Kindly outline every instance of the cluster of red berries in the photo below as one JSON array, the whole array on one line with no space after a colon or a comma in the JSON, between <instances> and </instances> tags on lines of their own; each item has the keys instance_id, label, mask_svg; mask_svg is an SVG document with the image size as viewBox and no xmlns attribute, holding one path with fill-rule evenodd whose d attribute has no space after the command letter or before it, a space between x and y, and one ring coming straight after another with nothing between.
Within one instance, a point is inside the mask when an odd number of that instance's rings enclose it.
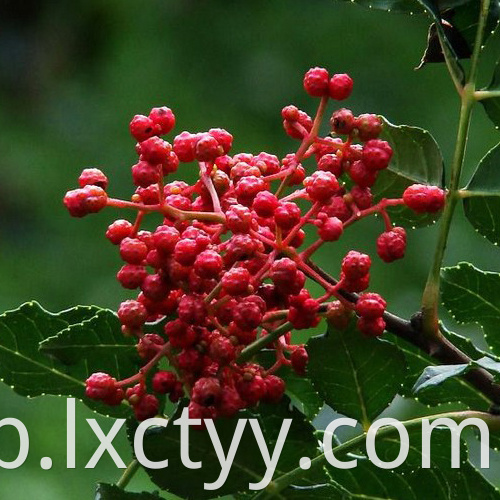
<instances>
[{"instance_id":1,"label":"cluster of red berries","mask_svg":"<svg viewBox=\"0 0 500 500\"><path fill-rule=\"evenodd\" d=\"M330 116L331 134L321 138L317 133L329 99L341 100L350 96L353 81L347 74L329 75L325 69L315 67L307 72L303 81L306 92L321 99L315 119L292 105L282 110L284 129L291 137L301 140L298 150L282 159L266 152L229 154L233 138L226 130L215 128L203 133L180 132L170 143L159 137L172 131L176 119L168 107L153 108L148 116L136 115L129 124L139 158L131 171L136 190L130 201L112 199L106 193L108 179L99 169L85 169L79 179L80 188L67 193L63 200L71 215L80 217L109 206L137 211L133 223L121 218L110 224L105 236L117 247L124 264L116 275L123 288L140 290L136 299L124 301L117 310L124 335L137 337L137 350L145 365L137 374L121 382L104 373L96 373L87 380L87 397L112 405L128 401L140 421L159 412L158 394L167 395L174 403L185 394L190 396L189 413L194 418L228 417L261 401L278 402L285 391L285 383L276 373L286 364L300 374L305 374L308 360L305 346L291 342L291 330L315 327L324 316L338 328L345 328L355 311L360 332L374 337L383 334L386 301L376 293L361 293L369 287L370 256L352 250L342 260L339 280L327 279L310 260L316 250L325 243L337 241L351 224L362 218L379 212L386 228L377 241L377 253L386 263L404 257L407 237L404 228L392 226L387 207L404 204L417 212L435 212L443 208L445 193L435 186L411 185L399 199L374 200L370 189L393 156L390 144L378 138L383 124L375 114L354 115L349 109L339 109ZM164 182L183 163L196 162L200 179L191 185L179 180ZM262 346L275 350L276 362L266 368L255 362L254 356ZM162 220L154 231L140 229L144 217L151 213L161 214ZM325 288L322 297L312 297L306 286L306 279L314 280ZM318 239L303 249L306 226L316 227ZM164 324L161 333L145 333L146 323ZM345 299L344 291L360 293L356 304ZM166 357L171 370L155 371L159 362ZM310 203L306 212L299 208L299 199Z\"/></svg>"}]
</instances>

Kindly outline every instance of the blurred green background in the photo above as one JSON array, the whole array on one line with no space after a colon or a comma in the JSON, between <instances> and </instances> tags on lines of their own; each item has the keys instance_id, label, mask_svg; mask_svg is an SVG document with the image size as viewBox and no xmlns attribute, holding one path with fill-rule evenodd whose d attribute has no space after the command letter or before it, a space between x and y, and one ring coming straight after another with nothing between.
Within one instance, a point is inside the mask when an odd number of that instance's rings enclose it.
<instances>
[{"instance_id":1,"label":"blurred green background","mask_svg":"<svg viewBox=\"0 0 500 500\"><path fill-rule=\"evenodd\" d=\"M100 167L110 176L110 195L128 198L132 191L129 166L135 161L134 143L128 133L128 122L135 113L147 113L152 106L167 105L177 114L177 132L223 126L235 135L234 152L271 152L283 156L297 145L281 131L280 109L291 102L312 113L316 104L302 90L302 75L309 67L318 65L353 76L356 86L347 104L355 113L370 112L384 114L392 123L416 125L430 130L441 146L447 162L453 149L459 103L443 65L432 65L414 72L424 48L429 21L424 17L387 14L332 0L199 1L193 0L23 1L3 0L0 9L0 308L2 312L34 298L52 312L83 303L115 308L125 295L114 278L120 262L115 249L104 238L105 227L120 214L109 211L81 220L70 218L61 202L64 193L75 186L81 169L88 166ZM120 473L106 454L93 471L83 469L98 444L84 419L95 417L84 405L77 404L77 470L65 470L65 399L50 397L27 400L1 386L0 418L18 417L30 431L31 444L29 460L17 470L0 470L0 499L91 499L96 480L115 481ZM377 263L371 286L385 296L392 310L407 316L416 310L434 245L435 227L410 232L407 258L388 267ZM447 263L470 259L480 268L500 271L499 251L476 234L459 213L450 240ZM373 252L380 226L370 220L349 233L342 245L321 252L322 263L337 273L338 259L348 246ZM476 109L465 171L470 173L477 162L500 138L481 110ZM11 461L18 451L18 437L12 429L0 430L0 459ZM125 462L130 456L123 435L115 440ZM39 468L42 456L52 456L54 466L49 472ZM149 486L146 477L140 476L131 484L136 491ZM113 421L98 418L107 433ZM195 174L179 169L179 177Z\"/></svg>"}]
</instances>

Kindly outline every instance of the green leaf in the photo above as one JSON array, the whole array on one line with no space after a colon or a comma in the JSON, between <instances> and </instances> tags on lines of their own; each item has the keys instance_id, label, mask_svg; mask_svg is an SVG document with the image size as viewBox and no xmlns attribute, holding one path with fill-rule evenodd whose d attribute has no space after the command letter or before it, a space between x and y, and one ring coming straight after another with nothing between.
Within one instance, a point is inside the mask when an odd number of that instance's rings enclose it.
<instances>
[{"instance_id":1,"label":"green leaf","mask_svg":"<svg viewBox=\"0 0 500 500\"><path fill-rule=\"evenodd\" d=\"M161 488L187 499L204 499L247 491L249 483L260 482L265 472L264 463L249 423L247 423L227 480L221 488L216 491L204 490L204 483L213 482L218 478L221 468L210 437L207 430L190 430L189 455L192 461L202 461L202 468L195 470L185 468L180 459L180 426L174 425L175 420L180 416L185 404L181 404L176 413L165 427L154 427L147 430L144 439L144 448L146 456L152 461L169 460L168 469L146 470L153 482ZM242 411L236 418L215 420L214 424L226 455L239 419L244 418L252 418L258 420L271 455L284 418L293 420L277 465L276 475L281 475L298 466L301 457L306 456L313 458L319 453L318 445L314 433L314 428L296 408L291 407L288 399L284 398L280 404L261 404L254 412ZM309 485L327 481L323 471L319 469L299 483ZM129 439L133 439L133 428L129 428Z\"/></svg>"},{"instance_id":2,"label":"green leaf","mask_svg":"<svg viewBox=\"0 0 500 500\"><path fill-rule=\"evenodd\" d=\"M314 427L297 408L290 405L290 401L285 397L277 404L260 404L254 412L261 422L269 449L274 450L282 423L286 419L292 419L292 423L276 468L275 477L280 476L298 466L301 458L306 457L312 459L319 454L318 443ZM297 484L301 486L309 486L326 482L328 478L322 469L304 475Z\"/></svg>"},{"instance_id":3,"label":"green leaf","mask_svg":"<svg viewBox=\"0 0 500 500\"><path fill-rule=\"evenodd\" d=\"M500 334L498 327L500 320L500 274L492 272L485 272L468 263L461 263L457 266L446 268L441 271L442 283L441 291L443 304L457 322L464 324L476 323L482 326L487 342L495 354L500 354Z\"/></svg>"},{"instance_id":4,"label":"green leaf","mask_svg":"<svg viewBox=\"0 0 500 500\"><path fill-rule=\"evenodd\" d=\"M331 481L331 483L323 484L319 484L314 487L288 487L280 498L286 498L286 500L325 500L353 498L348 491ZM348 495L346 496L338 496L341 495ZM367 497L366 500L370 500Z\"/></svg>"},{"instance_id":5,"label":"green leaf","mask_svg":"<svg viewBox=\"0 0 500 500\"><path fill-rule=\"evenodd\" d=\"M470 53L472 53L475 41L481 9L481 1L470 0L455 8L444 13L444 18L451 23L467 43L470 49ZM481 48L485 44L498 25L500 9L500 3L496 0L490 2L489 10L481 43Z\"/></svg>"},{"instance_id":6,"label":"green leaf","mask_svg":"<svg viewBox=\"0 0 500 500\"><path fill-rule=\"evenodd\" d=\"M469 196L463 199L465 215L476 231L497 245L500 243L500 143L488 152L485 156L479 163L473 175L466 188Z\"/></svg>"},{"instance_id":7,"label":"green leaf","mask_svg":"<svg viewBox=\"0 0 500 500\"><path fill-rule=\"evenodd\" d=\"M493 486L468 462L466 446L462 443L460 453L461 462L459 469L451 469L451 437L449 431L437 428L432 431L430 469L421 469L422 457L421 432L410 432L410 448L408 456L402 465L392 470L380 469L367 459L358 459L358 467L347 470L328 468L333 479L351 493L350 499L365 498L393 500L433 498L433 500L466 499L478 498L491 500L500 498L498 490ZM378 457L385 461L393 460L398 454L400 446L399 437L376 439L376 449Z\"/></svg>"},{"instance_id":8,"label":"green leaf","mask_svg":"<svg viewBox=\"0 0 500 500\"><path fill-rule=\"evenodd\" d=\"M500 362L495 360L488 356L475 360L472 364L473 366L477 366L486 370L493 373L496 382L500 381Z\"/></svg>"},{"instance_id":9,"label":"green leaf","mask_svg":"<svg viewBox=\"0 0 500 500\"><path fill-rule=\"evenodd\" d=\"M110 310L101 310L94 317L79 324L73 325L40 343L40 351L44 354L54 357L66 365L71 365L71 370L76 371L77 367L88 373L92 373L96 371L102 371L111 375L118 379L123 379L137 372L140 363L135 346L135 340L122 334L118 317Z\"/></svg>"},{"instance_id":10,"label":"green leaf","mask_svg":"<svg viewBox=\"0 0 500 500\"><path fill-rule=\"evenodd\" d=\"M162 498L156 493L151 493L145 492L139 493L129 492L122 489L115 485L108 484L102 483L98 483L96 489L95 500L158 500Z\"/></svg>"},{"instance_id":11,"label":"green leaf","mask_svg":"<svg viewBox=\"0 0 500 500\"><path fill-rule=\"evenodd\" d=\"M448 58L459 80L464 81L464 71L458 60L464 58L470 58L475 41L480 11L481 2L477 0L344 0L372 9L376 9L399 13L416 14L426 13L432 18L433 23L429 32L428 45L419 67L428 62L444 62L441 45L436 32L439 31L439 36L445 43L445 49L449 56ZM481 46L483 46L498 24L500 8L497 1L491 1Z\"/></svg>"},{"instance_id":12,"label":"green leaf","mask_svg":"<svg viewBox=\"0 0 500 500\"><path fill-rule=\"evenodd\" d=\"M425 11L421 3L426 3L430 5L435 2L420 2L417 0L341 0L346 2L358 4L358 5L372 9L384 10L389 12L413 14L416 13L424 13ZM461 5L468 2L472 1L474 0L443 0L438 3L444 8L449 8Z\"/></svg>"},{"instance_id":13,"label":"green leaf","mask_svg":"<svg viewBox=\"0 0 500 500\"><path fill-rule=\"evenodd\" d=\"M288 366L282 366L276 374L284 380L286 385L286 393L290 398L292 402L298 409L302 413L312 421L317 416L324 403L311 381L307 376L301 376L297 374ZM257 357L259 364L267 368L273 365L276 358L275 351L261 351Z\"/></svg>"},{"instance_id":14,"label":"green leaf","mask_svg":"<svg viewBox=\"0 0 500 500\"><path fill-rule=\"evenodd\" d=\"M75 321L88 318L91 313L96 312L98 308L77 308L57 314L53 314L45 310L38 304L34 302L29 302L15 310L7 312L0 316L0 378L20 395L33 397L48 394L59 395L81 399L90 407L95 410L107 415L122 416L128 413L128 407L124 404L117 407L109 407L87 400L84 396L86 378L90 375L90 371L77 367L67 366L54 359L44 355L39 349L39 344L48 338L70 327L68 320Z\"/></svg>"},{"instance_id":15,"label":"green leaf","mask_svg":"<svg viewBox=\"0 0 500 500\"><path fill-rule=\"evenodd\" d=\"M467 362L466 364L448 365L440 365L436 366L434 365L426 367L416 382L413 388L413 392L417 393L423 390L433 387L442 383L449 378L458 376L466 372L470 366Z\"/></svg>"},{"instance_id":16,"label":"green leaf","mask_svg":"<svg viewBox=\"0 0 500 500\"><path fill-rule=\"evenodd\" d=\"M380 339L365 337L357 330L353 321L347 330L341 331L330 328L326 335L311 338L306 345L309 355L308 374L319 393L326 403L339 413L353 418L366 425L384 410L398 392L405 375L406 367L404 357L397 346Z\"/></svg>"},{"instance_id":17,"label":"green leaf","mask_svg":"<svg viewBox=\"0 0 500 500\"><path fill-rule=\"evenodd\" d=\"M500 127L500 97L496 97L492 98L484 99L480 101L484 108L486 113L497 129ZM489 86L482 90L500 90L500 61L496 64L492 80Z\"/></svg>"},{"instance_id":18,"label":"green leaf","mask_svg":"<svg viewBox=\"0 0 500 500\"><path fill-rule=\"evenodd\" d=\"M428 355L418 348L408 343L401 339L394 340L405 356L408 368L407 374L402 386L401 395L406 397L413 398L427 405L433 406L437 406L446 402L456 402L461 404L465 408L487 411L491 403L489 399L473 387L464 379L460 377L446 379L442 384L436 385L426 390L419 393L417 398L413 391L413 387L423 371L430 365L436 365L436 360ZM450 332L445 335L458 347L463 351L470 356L474 356L477 351L470 340L466 339Z\"/></svg>"},{"instance_id":19,"label":"green leaf","mask_svg":"<svg viewBox=\"0 0 500 500\"><path fill-rule=\"evenodd\" d=\"M423 129L404 125L398 126L391 123L386 119L382 117L384 122L381 138L389 142L393 150L393 156L389 167L380 173L377 182L373 188L373 194L377 199L386 198L400 198L404 190L410 185L415 183L436 185L441 186L443 174L443 159L439 147L431 134ZM394 222L401 225L420 226L429 225L435 221L437 215L429 214L417 214L403 205L387 209Z\"/></svg>"},{"instance_id":20,"label":"green leaf","mask_svg":"<svg viewBox=\"0 0 500 500\"><path fill-rule=\"evenodd\" d=\"M187 500L192 499L200 500L247 490L249 482L258 482L264 476L265 468L257 444L249 425L246 426L229 475L224 485L217 491L204 490L204 483L214 482L218 478L221 468L211 440L207 431L190 429L189 454L192 461L202 461L202 469L192 470L184 467L180 459L180 426L174 424L175 420L180 416L184 405L180 405L177 411L165 427L153 427L146 431L144 438L144 448L146 457L154 461L169 460L168 469L145 469L152 481L159 487L169 491ZM231 418L214 421L224 452L227 453L239 418ZM246 412L241 412L240 416L247 418L252 416Z\"/></svg>"},{"instance_id":21,"label":"green leaf","mask_svg":"<svg viewBox=\"0 0 500 500\"><path fill-rule=\"evenodd\" d=\"M476 0L467 0L460 2L444 2L436 0L418 0L426 9L428 13L434 21L429 31L428 46L419 67L428 62L445 62L439 38L444 41L448 59L454 73L463 85L465 79L463 69L458 60L471 58L474 48L481 10L481 2ZM482 48L498 24L500 8L497 1L491 1L482 38L480 44Z\"/></svg>"}]
</instances>

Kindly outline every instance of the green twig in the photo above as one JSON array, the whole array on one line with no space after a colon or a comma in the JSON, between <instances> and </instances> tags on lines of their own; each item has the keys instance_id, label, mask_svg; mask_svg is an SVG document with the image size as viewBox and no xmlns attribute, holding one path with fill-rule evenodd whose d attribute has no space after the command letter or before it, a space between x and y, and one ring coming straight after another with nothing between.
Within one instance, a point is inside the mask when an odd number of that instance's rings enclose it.
<instances>
[{"instance_id":1,"label":"green twig","mask_svg":"<svg viewBox=\"0 0 500 500\"><path fill-rule=\"evenodd\" d=\"M487 413L476 411L461 411L459 412L452 412L420 417L413 419L401 422L404 427L408 429L412 429L421 426L423 420L427 419L431 422L440 418L449 418L459 423L468 418L478 418L486 422L490 429L496 431L500 430L500 416L495 416ZM305 471L302 468L298 467L277 478L269 484L267 488L253 497L253 500L267 500L276 496L286 488L302 477ZM331 453L337 458L346 454L360 447L366 439L366 432L339 445L333 449ZM321 467L327 464L327 457L324 453L311 460L311 466L309 470ZM397 428L390 426L385 427L381 427L377 433L377 437L385 437L398 433Z\"/></svg>"},{"instance_id":2,"label":"green twig","mask_svg":"<svg viewBox=\"0 0 500 500\"><path fill-rule=\"evenodd\" d=\"M448 44L444 37L444 33L442 29L437 28L438 37L439 37L440 44L444 58L448 71L453 82L459 95L461 95L463 90L463 71L457 62L455 56L451 52L450 48Z\"/></svg>"},{"instance_id":3,"label":"green twig","mask_svg":"<svg viewBox=\"0 0 500 500\"><path fill-rule=\"evenodd\" d=\"M244 348L237 359L237 362L240 363L244 362L248 360L257 353L272 342L276 341L279 337L283 335L292 329L292 325L289 321L281 325L277 328L268 334L261 337L251 344Z\"/></svg>"},{"instance_id":4,"label":"green twig","mask_svg":"<svg viewBox=\"0 0 500 500\"><path fill-rule=\"evenodd\" d=\"M500 97L500 90L483 90L479 91L474 91L474 96L477 101L479 101L491 98L496 98Z\"/></svg>"},{"instance_id":5,"label":"green twig","mask_svg":"<svg viewBox=\"0 0 500 500\"><path fill-rule=\"evenodd\" d=\"M137 471L140 465L137 459L133 459L123 473L119 480L117 481L116 486L124 490Z\"/></svg>"},{"instance_id":6,"label":"green twig","mask_svg":"<svg viewBox=\"0 0 500 500\"><path fill-rule=\"evenodd\" d=\"M490 0L482 0L480 14L473 53L471 59L471 66L467 82L461 93L461 108L454 154L451 166L451 173L446 204L441 220L438 238L432 264L422 298L423 332L429 338L439 339L441 336L438 325L438 309L440 290L440 272L443 261L451 224L459 196L458 191L467 142L473 106L477 100L476 98L475 85L478 64Z\"/></svg>"}]
</instances>

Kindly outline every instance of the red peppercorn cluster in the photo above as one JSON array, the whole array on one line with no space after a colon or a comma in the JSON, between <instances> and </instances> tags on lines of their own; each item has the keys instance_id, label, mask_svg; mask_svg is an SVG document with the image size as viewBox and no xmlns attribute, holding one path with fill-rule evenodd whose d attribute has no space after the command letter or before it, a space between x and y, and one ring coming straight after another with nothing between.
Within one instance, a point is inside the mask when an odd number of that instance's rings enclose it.
<instances>
[{"instance_id":1,"label":"red peppercorn cluster","mask_svg":"<svg viewBox=\"0 0 500 500\"><path fill-rule=\"evenodd\" d=\"M355 115L343 107L330 116L331 133L324 137L317 135L329 99L344 100L352 91L353 80L346 74L330 75L325 68L312 68L304 77L304 88L309 95L322 98L315 119L293 105L281 110L285 132L301 142L297 150L281 159L271 153L231 153L233 135L217 127L201 133L180 132L170 143L162 138L175 127L175 116L168 107L153 108L148 116L136 114L130 123L130 133L136 141L137 162L131 168L135 191L128 202L107 196L108 179L99 169L84 169L79 179L80 188L68 192L63 200L71 215L80 217L108 206L136 211L135 220L117 219L107 228L106 237L117 248L123 264L116 276L123 288L138 291L136 298L123 301L117 311L124 335L135 337L144 366L137 374L121 382L104 373L93 374L87 381L86 396L113 405L128 401L140 421L153 416L160 410L157 395L166 395L174 403L186 394L190 397L189 412L193 418L229 417L262 401L278 402L286 389L278 371L286 364L302 376L306 371L308 355L303 345L291 342L291 331L315 327L324 315L335 328L346 328L354 312L358 315L358 328L364 335L377 336L384 332L385 299L375 293L363 293L354 301L345 299L345 292L364 292L369 287L371 257L352 249L342 260L340 277L336 281L312 263L313 254L324 244L338 241L351 224L371 214L381 213L385 227L377 242L377 253L385 263L404 257L407 236L403 228L392 226L386 207L405 204L416 212L434 212L442 208L445 198L443 190L433 186L415 185L406 189L402 198L374 201L371 189L381 171L388 167L392 154L391 146L379 137L383 124L375 114ZM192 184L170 178L181 164L195 163L200 178ZM271 367L260 366L253 356L264 346L273 349L277 359ZM143 219L151 213L161 214L161 223L152 231L141 229ZM322 296L312 297L306 286L306 279L317 281L325 290ZM318 240L304 249L306 227L314 228ZM159 333L146 333L145 325L154 322L165 325ZM171 369L157 371L158 362L166 358ZM299 200L309 203L306 210L302 209Z\"/></svg>"}]
</instances>

